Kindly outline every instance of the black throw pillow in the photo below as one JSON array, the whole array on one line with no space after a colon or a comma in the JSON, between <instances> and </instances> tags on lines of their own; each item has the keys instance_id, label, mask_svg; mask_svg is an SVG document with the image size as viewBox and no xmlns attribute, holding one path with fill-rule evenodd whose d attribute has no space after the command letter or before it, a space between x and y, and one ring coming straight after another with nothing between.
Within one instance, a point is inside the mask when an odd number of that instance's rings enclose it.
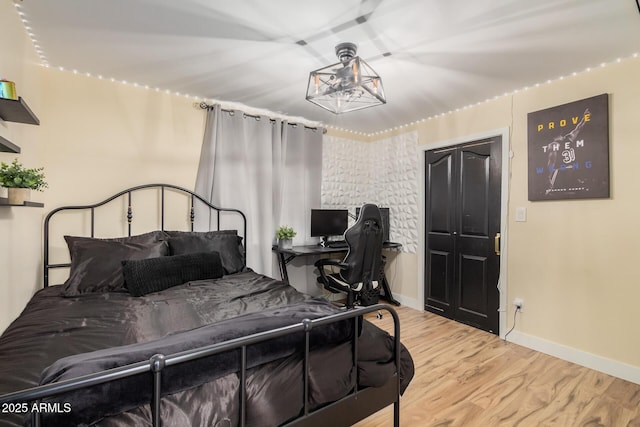
<instances>
[{"instance_id":1,"label":"black throw pillow","mask_svg":"<svg viewBox=\"0 0 640 427\"><path fill-rule=\"evenodd\" d=\"M150 293L157 292L192 281L219 278L224 274L219 252L202 252L181 255L135 260L123 260L123 269L125 286L133 296L142 296Z\"/></svg>"}]
</instances>

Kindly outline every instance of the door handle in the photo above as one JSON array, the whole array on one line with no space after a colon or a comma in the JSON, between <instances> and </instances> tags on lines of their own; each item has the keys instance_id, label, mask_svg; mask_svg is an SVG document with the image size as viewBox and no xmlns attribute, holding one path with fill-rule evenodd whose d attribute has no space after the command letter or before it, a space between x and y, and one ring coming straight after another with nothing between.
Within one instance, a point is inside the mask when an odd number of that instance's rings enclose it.
<instances>
[{"instance_id":1,"label":"door handle","mask_svg":"<svg viewBox=\"0 0 640 427\"><path fill-rule=\"evenodd\" d=\"M495 236L494 239L494 250L496 254L496 255L500 255L500 241L501 235L498 231Z\"/></svg>"}]
</instances>

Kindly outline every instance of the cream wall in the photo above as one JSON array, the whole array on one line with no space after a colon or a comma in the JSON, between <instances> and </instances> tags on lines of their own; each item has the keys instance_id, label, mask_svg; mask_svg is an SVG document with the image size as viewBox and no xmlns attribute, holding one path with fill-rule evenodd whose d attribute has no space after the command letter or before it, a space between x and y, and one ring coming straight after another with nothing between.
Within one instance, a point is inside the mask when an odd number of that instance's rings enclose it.
<instances>
[{"instance_id":1,"label":"cream wall","mask_svg":"<svg viewBox=\"0 0 640 427\"><path fill-rule=\"evenodd\" d=\"M527 207L527 223L510 222L509 249L509 301L518 296L525 299L526 310L518 321L517 330L526 336L536 337L635 366L640 368L640 340L636 339L637 302L640 298L640 283L635 268L639 259L637 245L640 238L640 230L637 226L638 192L638 177L637 160L640 156L640 122L637 117L640 106L640 88L637 78L640 73L640 59L632 59L526 92L514 97L513 152L510 213L518 206ZM574 201L528 202L526 167L526 113L603 93L609 93L611 198Z\"/></svg>"},{"instance_id":2,"label":"cream wall","mask_svg":"<svg viewBox=\"0 0 640 427\"><path fill-rule=\"evenodd\" d=\"M21 154L0 153L0 161L11 162L16 156L28 167L44 166L49 187L43 194L37 193L32 198L45 203L45 208L0 208L0 330L4 330L21 311L35 290L42 286L42 228L44 216L50 210L63 205L97 202L126 187L153 182L166 182L189 188L194 186L203 134L205 112L195 107L192 99L57 70L41 67L11 2L0 2L0 53L0 75L16 82L17 89L41 121L40 127L0 122L0 134L23 148Z\"/></svg>"},{"instance_id":3,"label":"cream wall","mask_svg":"<svg viewBox=\"0 0 640 427\"><path fill-rule=\"evenodd\" d=\"M41 132L47 136L41 147L50 188L45 192L44 201L51 207L81 201L96 201L129 186L153 182L167 182L190 188L194 186L202 140L205 112L194 106L195 100L104 80L51 69L42 69L45 88L41 95L45 100L41 114Z\"/></svg>"},{"instance_id":4,"label":"cream wall","mask_svg":"<svg viewBox=\"0 0 640 427\"><path fill-rule=\"evenodd\" d=\"M44 214L54 208L66 205L96 203L126 188L147 183L170 183L190 189L194 187L203 135L205 112L194 105L195 100L141 88L43 67L41 76L46 86L41 95L45 101L42 109L40 130L46 137L40 148L49 186L43 197L45 205ZM68 251L60 236L64 234L86 235L88 228L64 228L79 219L75 218L61 223L59 218L52 225L52 253L54 263L68 262ZM125 206L121 205L119 211L98 216L97 236L125 235L126 231ZM159 220L149 212L136 211L136 206L144 206L134 200L133 211L132 235L159 228ZM65 271L52 271L51 284L61 283L66 278ZM186 220L188 215L188 207L182 202L172 217L179 215ZM174 228L186 229L186 223Z\"/></svg>"},{"instance_id":5,"label":"cream wall","mask_svg":"<svg viewBox=\"0 0 640 427\"><path fill-rule=\"evenodd\" d=\"M637 186L637 160L640 156L640 145L637 140L640 130L637 114L640 109L640 85L636 82L640 71L640 59L628 59L624 61L503 97L466 110L422 122L417 126L424 149L433 144L506 127L511 129L511 176L509 182L506 300L510 302L517 297L524 299L524 311L518 315L514 332L509 338L514 341L640 383L640 340L636 339L637 303L640 298L640 283L635 270L638 254L637 243L640 239L640 230L637 226L638 193ZM611 199L529 202L527 194L527 113L596 95L609 93L611 193ZM526 207L527 222L514 222L515 207ZM508 329L513 325L513 306L508 303Z\"/></svg>"},{"instance_id":6,"label":"cream wall","mask_svg":"<svg viewBox=\"0 0 640 427\"><path fill-rule=\"evenodd\" d=\"M4 329L12 319L18 315L40 282L41 223L42 209L34 208L0 207L0 330ZM31 109L42 119L39 113L43 104L39 94L43 87L38 59L11 2L1 1L0 6L0 77L15 82L18 95L24 98ZM40 128L36 126L0 121L0 136L21 147L21 154L0 152L0 161L10 163L15 158L28 167L37 167L42 164L43 156L39 150L40 144ZM6 197L6 190L0 188L0 196ZM35 193L32 199L39 200L41 194Z\"/></svg>"}]
</instances>

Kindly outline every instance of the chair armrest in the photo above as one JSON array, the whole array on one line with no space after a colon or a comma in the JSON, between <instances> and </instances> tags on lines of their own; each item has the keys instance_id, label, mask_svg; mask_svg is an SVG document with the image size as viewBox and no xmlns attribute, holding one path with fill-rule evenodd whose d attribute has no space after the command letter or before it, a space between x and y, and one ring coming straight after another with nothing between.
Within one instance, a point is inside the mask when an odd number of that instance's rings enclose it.
<instances>
[{"instance_id":1,"label":"chair armrest","mask_svg":"<svg viewBox=\"0 0 640 427\"><path fill-rule=\"evenodd\" d=\"M330 266L334 266L340 268L341 270L347 268L348 266L339 260L331 258L325 258L317 260L314 264L318 269L320 276L318 277L318 281L326 286L329 284L329 280L328 274L332 274L326 270L325 267Z\"/></svg>"}]
</instances>

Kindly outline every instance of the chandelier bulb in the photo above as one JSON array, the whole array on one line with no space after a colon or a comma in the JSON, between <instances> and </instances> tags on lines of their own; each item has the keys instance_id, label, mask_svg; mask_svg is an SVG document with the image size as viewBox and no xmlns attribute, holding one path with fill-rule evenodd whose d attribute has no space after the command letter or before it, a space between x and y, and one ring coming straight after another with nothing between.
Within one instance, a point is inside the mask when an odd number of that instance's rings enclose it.
<instances>
[{"instance_id":1,"label":"chandelier bulb","mask_svg":"<svg viewBox=\"0 0 640 427\"><path fill-rule=\"evenodd\" d=\"M354 82L355 84L359 84L359 71L357 61L354 61L352 65L353 76Z\"/></svg>"}]
</instances>

